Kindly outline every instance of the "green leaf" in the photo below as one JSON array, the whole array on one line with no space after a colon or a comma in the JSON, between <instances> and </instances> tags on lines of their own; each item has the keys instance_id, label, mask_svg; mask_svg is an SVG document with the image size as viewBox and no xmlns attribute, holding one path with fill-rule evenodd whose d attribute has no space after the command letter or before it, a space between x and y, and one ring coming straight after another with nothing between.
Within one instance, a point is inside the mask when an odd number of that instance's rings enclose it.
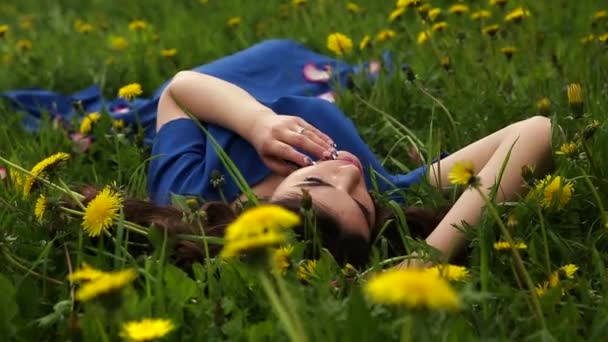
<instances>
[{"instance_id":1,"label":"green leaf","mask_svg":"<svg viewBox=\"0 0 608 342\"><path fill-rule=\"evenodd\" d=\"M0 275L0 307L2 308L0 311L0 332L2 335L3 339L13 335L17 328L12 324L12 320L16 317L19 311L16 299L16 291L14 286L11 281L1 274Z\"/></svg>"},{"instance_id":2,"label":"green leaf","mask_svg":"<svg viewBox=\"0 0 608 342\"><path fill-rule=\"evenodd\" d=\"M175 303L183 304L193 297L194 297L197 291L197 287L195 281L189 277L186 273L179 268L168 263L165 268L164 276L164 280L166 287L166 293L170 295L171 300Z\"/></svg>"}]
</instances>

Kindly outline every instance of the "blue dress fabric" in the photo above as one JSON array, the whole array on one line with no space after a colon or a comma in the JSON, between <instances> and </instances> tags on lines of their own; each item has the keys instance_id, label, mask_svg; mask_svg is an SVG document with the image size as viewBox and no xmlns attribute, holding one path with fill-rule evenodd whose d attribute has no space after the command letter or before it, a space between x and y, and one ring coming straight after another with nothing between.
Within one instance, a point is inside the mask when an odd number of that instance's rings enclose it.
<instances>
[{"instance_id":1,"label":"blue dress fabric","mask_svg":"<svg viewBox=\"0 0 608 342\"><path fill-rule=\"evenodd\" d=\"M331 85L345 86L350 74L360 72L360 68L316 53L295 42L288 40L268 40L244 50L192 70L211 75L235 84L244 89L259 101L279 114L297 115L329 135L341 149L347 150L357 156L363 164L368 188L373 188L370 176L372 169L377 173L376 180L381 191L407 187L425 177L426 167L421 167L407 174L392 175L388 173L358 134L354 125L334 104L316 97L334 90ZM149 99L138 98L131 102L120 99L106 101L96 85L69 96L37 89L7 91L0 94L10 102L16 110L25 112L24 127L34 132L43 113L70 121L76 113L71 103L79 100L86 113L105 110L115 119L123 119L126 124L141 125L145 131L145 142L152 144L151 160L148 171L148 190L152 201L161 204L168 204L172 193L201 197L207 200L217 200L221 198L218 190L211 185L211 177L214 172L224 175L225 180L221 190L226 200L231 201L241 195L237 185L230 177L209 139L193 120L187 119L178 119L165 124L159 131L155 132L156 111L159 99L169 80L154 92ZM271 173L259 157L253 146L236 134L216 125L204 124L206 128L236 165L249 185L254 186ZM331 66L333 80L329 82L310 82L303 77L302 69L311 62L320 69ZM385 55L385 64L391 60Z\"/></svg>"}]
</instances>

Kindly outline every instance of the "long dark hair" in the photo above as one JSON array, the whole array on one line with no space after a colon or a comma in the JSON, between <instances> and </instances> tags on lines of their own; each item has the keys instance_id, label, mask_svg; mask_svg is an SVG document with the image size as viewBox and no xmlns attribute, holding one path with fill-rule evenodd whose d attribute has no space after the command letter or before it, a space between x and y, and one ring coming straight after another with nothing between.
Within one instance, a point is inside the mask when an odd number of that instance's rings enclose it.
<instances>
[{"instance_id":1,"label":"long dark hair","mask_svg":"<svg viewBox=\"0 0 608 342\"><path fill-rule=\"evenodd\" d=\"M192 263L202 261L205 255L201 243L182 239L174 239L179 234L198 235L202 234L198 222L189 222L186 218L185 212L174 206L159 206L149 201L137 199L127 199L122 203L125 219L140 225L163 231L173 240L173 259L176 264L188 268ZM368 261L372 243L362 236L340 226L334 217L317 207L313 207L317 235L322 246L328 249L339 264L349 263L355 266L364 266ZM424 238L429 235L449 210L449 207L432 209L410 206L402 209L412 238ZM389 253L394 256L405 254L405 248L394 210L376 205L376 223L372 230L372 242L381 234L389 241ZM201 221L206 236L223 236L226 228L238 215L231 206L223 202L206 202L199 208L202 212ZM289 198L271 202L301 215L302 201L296 198ZM85 197L85 204L96 196L96 189L89 187L82 190ZM212 256L217 255L222 247L210 243L209 251ZM306 236L303 224L293 229L301 237Z\"/></svg>"}]
</instances>

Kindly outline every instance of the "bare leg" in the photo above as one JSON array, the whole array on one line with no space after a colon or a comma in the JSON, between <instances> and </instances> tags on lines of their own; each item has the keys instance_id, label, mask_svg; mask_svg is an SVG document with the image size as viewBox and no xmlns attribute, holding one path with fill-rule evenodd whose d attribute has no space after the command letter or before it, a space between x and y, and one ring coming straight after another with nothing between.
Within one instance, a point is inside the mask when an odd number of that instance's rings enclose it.
<instances>
[{"instance_id":1,"label":"bare leg","mask_svg":"<svg viewBox=\"0 0 608 342\"><path fill-rule=\"evenodd\" d=\"M429 181L436 186L444 186L449 184L447 176L454 163L462 161L472 161L477 175L480 179L481 189L487 194L496 181L502 166L510 150L511 153L499 186L497 194L497 202L506 201L515 199L527 190L522 186L523 182L520 174L522 165L536 166L536 174L542 174L548 171L551 166L551 124L548 118L538 116L515 123L467 146L430 166ZM452 225L460 225L464 221L471 225L476 224L484 206L484 202L476 189L467 189L459 198L448 213L431 234L427 237L426 242L440 251L447 257L462 247L464 240L462 234Z\"/></svg>"}]
</instances>

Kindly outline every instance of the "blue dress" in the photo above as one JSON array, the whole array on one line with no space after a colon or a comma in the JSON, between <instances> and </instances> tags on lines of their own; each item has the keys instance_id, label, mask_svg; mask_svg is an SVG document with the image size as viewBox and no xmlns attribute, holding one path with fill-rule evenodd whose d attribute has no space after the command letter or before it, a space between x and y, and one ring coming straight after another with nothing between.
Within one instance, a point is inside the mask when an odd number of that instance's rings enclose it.
<instances>
[{"instance_id":1,"label":"blue dress","mask_svg":"<svg viewBox=\"0 0 608 342\"><path fill-rule=\"evenodd\" d=\"M359 72L368 65L357 67L316 53L291 40L269 40L257 44L247 49L194 69L198 72L209 74L237 85L246 90L259 101L277 113L299 116L331 137L340 149L346 150L357 156L363 163L368 190L372 188L371 176L372 170L377 173L376 179L380 192L398 188L406 188L426 175L426 167L421 167L407 174L391 174L386 171L358 134L354 125L335 105L321 98L332 92L332 84L346 85L349 74ZM140 124L145 130L145 142L152 144L151 160L148 171L148 190L152 201L161 204L168 204L172 193L201 197L207 200L220 200L220 192L210 183L212 172L224 175L225 181L221 190L227 201L232 201L240 195L239 189L226 170L208 138L193 120L187 119L178 119L165 124L159 131L155 132L156 109L159 98L169 80L153 93L150 99L139 98L131 102L120 99L105 102L98 87L93 86L70 96L39 90L8 91L0 94L11 102L15 109L28 113L24 120L25 127L34 131L43 112L69 119L75 114L71 104L75 101L80 101L86 112L100 111L105 108L114 119L123 119L126 124ZM253 186L267 177L271 172L264 164L251 144L232 132L214 124L203 124L236 165L249 185ZM317 82L305 76L302 70L312 66L319 69L331 67L333 82ZM385 63L390 63L390 59L385 54Z\"/></svg>"}]
</instances>

